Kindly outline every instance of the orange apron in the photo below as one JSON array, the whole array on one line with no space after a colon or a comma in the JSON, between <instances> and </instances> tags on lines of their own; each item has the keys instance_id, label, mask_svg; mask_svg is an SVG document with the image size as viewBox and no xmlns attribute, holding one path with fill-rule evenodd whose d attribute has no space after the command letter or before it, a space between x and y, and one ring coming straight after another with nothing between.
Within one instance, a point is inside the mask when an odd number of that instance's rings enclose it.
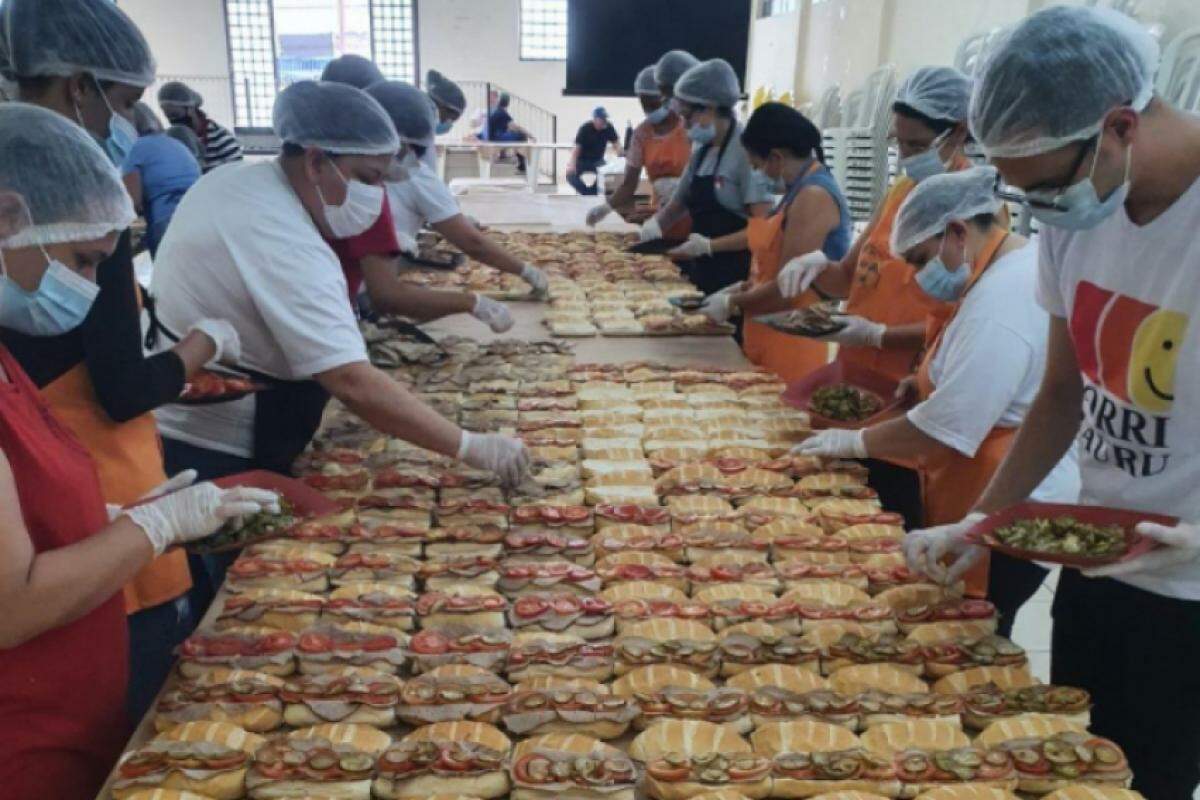
<instances>
[{"instance_id":1,"label":"orange apron","mask_svg":"<svg viewBox=\"0 0 1200 800\"><path fill-rule=\"evenodd\" d=\"M743 331L743 351L750 361L777 374L786 382L797 380L829 362L829 345L822 341L784 334L746 318ZM749 248L753 255L749 283L753 288L775 280L782 267L782 251L787 208L766 218L749 217L747 231ZM814 292L808 290L791 302L793 308L802 308L821 300Z\"/></svg>"},{"instance_id":2,"label":"orange apron","mask_svg":"<svg viewBox=\"0 0 1200 800\"><path fill-rule=\"evenodd\" d=\"M941 448L937 455L920 459L918 469L921 480L924 523L928 527L956 522L966 516L982 494L1011 447L1017 429L994 427L984 439L973 457L968 457L950 448ZM930 376L930 366L954 313L952 311L934 331L931 344L927 349L916 375L919 400L923 402L933 394L935 387ZM1007 234L1002 229L991 236L975 261L973 273L964 293L969 292L989 266ZM966 575L968 594L985 597L987 586L987 560L985 559Z\"/></svg>"},{"instance_id":3,"label":"orange apron","mask_svg":"<svg viewBox=\"0 0 1200 800\"><path fill-rule=\"evenodd\" d=\"M651 183L658 179L668 177L678 178L684 173L691 156L691 143L687 136L685 128L681 121L664 136L656 136L651 125L650 134L643 142L643 166ZM656 209L662 199L654 196L652 185L652 198Z\"/></svg>"},{"instance_id":4,"label":"orange apron","mask_svg":"<svg viewBox=\"0 0 1200 800\"><path fill-rule=\"evenodd\" d=\"M148 413L126 423L116 423L106 415L99 403L85 365L81 363L46 386L41 393L58 420L74 433L91 455L96 465L106 503L126 506L166 480L160 444L154 417ZM192 586L185 551L178 549L155 559L140 570L131 582L124 587L125 608L127 615L172 600L183 594Z\"/></svg>"}]
</instances>

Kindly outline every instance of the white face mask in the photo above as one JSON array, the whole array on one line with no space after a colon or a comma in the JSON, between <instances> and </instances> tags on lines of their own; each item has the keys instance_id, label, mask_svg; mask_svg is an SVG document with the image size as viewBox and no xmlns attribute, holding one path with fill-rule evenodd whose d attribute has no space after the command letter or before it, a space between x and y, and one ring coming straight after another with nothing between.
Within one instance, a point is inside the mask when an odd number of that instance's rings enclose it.
<instances>
[{"instance_id":1,"label":"white face mask","mask_svg":"<svg viewBox=\"0 0 1200 800\"><path fill-rule=\"evenodd\" d=\"M331 205L326 202L318 184L317 191L323 205L323 212L331 232L336 239L346 239L359 235L374 225L382 212L385 193L383 186L372 186L356 180L348 180L332 160L330 162L346 186L346 198L341 205Z\"/></svg>"}]
</instances>

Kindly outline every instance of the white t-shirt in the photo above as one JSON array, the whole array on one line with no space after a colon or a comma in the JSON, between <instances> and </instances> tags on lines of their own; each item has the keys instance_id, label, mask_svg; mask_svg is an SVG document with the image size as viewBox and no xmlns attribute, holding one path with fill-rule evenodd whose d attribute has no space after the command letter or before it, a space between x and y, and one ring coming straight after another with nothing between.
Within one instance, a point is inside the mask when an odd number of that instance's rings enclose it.
<instances>
[{"instance_id":1,"label":"white t-shirt","mask_svg":"<svg viewBox=\"0 0 1200 800\"><path fill-rule=\"evenodd\" d=\"M423 225L440 223L462 213L456 200L449 188L427 164L410 159L405 162L409 172L408 180L386 183L392 216L397 233L410 237L415 237Z\"/></svg>"},{"instance_id":2,"label":"white t-shirt","mask_svg":"<svg viewBox=\"0 0 1200 800\"><path fill-rule=\"evenodd\" d=\"M930 377L936 389L930 397L909 411L906 417L925 434L970 458L994 427L1015 428L1021 424L1037 392L1044 371L1049 317L1034 299L1037 277L1037 246L1029 244L996 260L963 299L930 363ZM1073 447L1030 496L1041 502L1077 502L1080 480L1076 453Z\"/></svg>"},{"instance_id":3,"label":"white t-shirt","mask_svg":"<svg viewBox=\"0 0 1200 800\"><path fill-rule=\"evenodd\" d=\"M241 339L242 366L284 380L302 380L336 367L367 360L366 348L347 298L347 284L338 259L322 237L276 161L232 164L204 176L183 198L159 249L151 287L160 320L168 330L180 335L201 318L221 318L233 324ZM254 402L253 397L234 402L202 406L168 405L156 412L162 434L194 445L244 457L252 456Z\"/></svg>"},{"instance_id":4,"label":"white t-shirt","mask_svg":"<svg viewBox=\"0 0 1200 800\"><path fill-rule=\"evenodd\" d=\"M1123 206L1094 229L1076 232L1048 227L1042 235L1038 300L1052 315L1067 319L1083 383L1083 417L1079 437L1083 503L1173 515L1191 523L1200 522L1200 330L1189 318L1200 309L1200 179L1164 212L1145 226L1134 225ZM1192 600L1200 600L1200 564L1193 562L1123 581L1155 593Z\"/></svg>"}]
</instances>

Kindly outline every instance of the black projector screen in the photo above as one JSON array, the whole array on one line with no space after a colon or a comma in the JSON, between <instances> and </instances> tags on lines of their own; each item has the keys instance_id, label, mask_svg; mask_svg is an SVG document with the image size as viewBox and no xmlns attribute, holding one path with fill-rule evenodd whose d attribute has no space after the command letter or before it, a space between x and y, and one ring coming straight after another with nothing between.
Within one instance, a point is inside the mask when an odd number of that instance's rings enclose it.
<instances>
[{"instance_id":1,"label":"black projector screen","mask_svg":"<svg viewBox=\"0 0 1200 800\"><path fill-rule=\"evenodd\" d=\"M744 86L751 8L751 0L568 0L568 50L565 95L632 96L634 79L642 68L656 62L662 54L671 49L683 49L702 59L723 58L731 64Z\"/></svg>"}]
</instances>

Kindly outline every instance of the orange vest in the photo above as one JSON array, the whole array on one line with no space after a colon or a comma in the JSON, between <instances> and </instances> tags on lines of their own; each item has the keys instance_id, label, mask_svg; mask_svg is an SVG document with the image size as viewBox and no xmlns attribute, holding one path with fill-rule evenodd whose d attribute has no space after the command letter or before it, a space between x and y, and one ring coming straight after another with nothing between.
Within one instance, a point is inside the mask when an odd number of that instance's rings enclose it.
<instances>
[{"instance_id":1,"label":"orange vest","mask_svg":"<svg viewBox=\"0 0 1200 800\"><path fill-rule=\"evenodd\" d=\"M748 359L780 376L786 382L797 380L829 362L829 345L818 340L784 334L748 318L744 323L743 336L743 350ZM756 287L775 280L782 266L782 252L787 208L766 218L750 217L747 230L749 248L753 256L749 285ZM821 299L809 289L791 302L794 308L803 308Z\"/></svg>"},{"instance_id":2,"label":"orange vest","mask_svg":"<svg viewBox=\"0 0 1200 800\"><path fill-rule=\"evenodd\" d=\"M924 521L926 528L960 521L976 503L1007 454L1015 437L1016 429L995 427L987 435L972 458L950 448L941 448L935 456L920 459L918 469L921 480ZM927 349L916 375L919 399L923 402L933 394L935 387L930 376L930 365L942 341L944 333L958 308L958 304L934 329L931 344ZM973 274L964 293L971 289L990 265L1006 236L1006 231L995 231L975 260ZM968 592L975 596L985 596L987 585L987 563L985 559L966 576Z\"/></svg>"},{"instance_id":3,"label":"orange vest","mask_svg":"<svg viewBox=\"0 0 1200 800\"><path fill-rule=\"evenodd\" d=\"M107 416L99 403L85 365L81 363L45 387L41 393L58 420L74 433L91 455L96 465L106 503L127 506L166 480L160 443L154 417L148 413L128 422L116 423ZM125 608L127 615L172 600L184 594L192 585L185 552L178 549L158 557L140 570L131 582L124 587Z\"/></svg>"}]
</instances>

